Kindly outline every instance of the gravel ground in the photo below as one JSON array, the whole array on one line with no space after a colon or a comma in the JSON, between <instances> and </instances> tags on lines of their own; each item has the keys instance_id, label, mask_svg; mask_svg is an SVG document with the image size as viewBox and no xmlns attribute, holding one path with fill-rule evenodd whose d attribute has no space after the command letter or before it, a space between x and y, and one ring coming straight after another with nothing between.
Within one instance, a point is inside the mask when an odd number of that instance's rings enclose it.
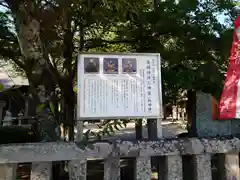
<instances>
[{"instance_id":1,"label":"gravel ground","mask_svg":"<svg viewBox=\"0 0 240 180\"><path fill-rule=\"evenodd\" d=\"M168 120L164 120L162 123L162 127L163 137L175 137L179 134L186 131L182 126L177 123L174 123ZM112 136L107 136L103 139L111 139L111 140L115 139L130 140L134 140L135 138L135 124L133 123L129 123L126 128L120 129L120 131L118 131ZM88 123L84 129L84 131L88 131L86 130L90 129L94 131L97 131L98 129L97 125ZM147 130L146 126L144 126L143 131L143 137L146 138L147 138Z\"/></svg>"}]
</instances>

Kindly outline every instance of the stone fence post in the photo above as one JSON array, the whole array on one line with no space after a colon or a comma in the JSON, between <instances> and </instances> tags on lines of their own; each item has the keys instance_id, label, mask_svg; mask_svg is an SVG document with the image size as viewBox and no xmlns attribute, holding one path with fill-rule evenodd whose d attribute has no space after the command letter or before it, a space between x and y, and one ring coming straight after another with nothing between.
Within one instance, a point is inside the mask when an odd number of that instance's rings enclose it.
<instances>
[{"instance_id":1,"label":"stone fence post","mask_svg":"<svg viewBox=\"0 0 240 180\"><path fill-rule=\"evenodd\" d=\"M201 92L197 92L196 95L196 126L198 134L200 137L203 136L218 136L216 135L223 136L230 135L231 133L231 120L222 121L220 120L213 120L212 117L212 95Z\"/></svg>"}]
</instances>

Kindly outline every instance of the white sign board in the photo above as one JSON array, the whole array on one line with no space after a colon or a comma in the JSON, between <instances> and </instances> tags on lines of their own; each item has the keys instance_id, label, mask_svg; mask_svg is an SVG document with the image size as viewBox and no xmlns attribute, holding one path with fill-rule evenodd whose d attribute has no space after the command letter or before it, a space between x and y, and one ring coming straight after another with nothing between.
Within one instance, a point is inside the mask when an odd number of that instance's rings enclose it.
<instances>
[{"instance_id":1,"label":"white sign board","mask_svg":"<svg viewBox=\"0 0 240 180\"><path fill-rule=\"evenodd\" d=\"M133 54L83 54L79 55L78 64L78 119L110 119L133 118L163 118L162 105L161 72L160 59L160 54L147 54L135 53Z\"/></svg>"}]
</instances>

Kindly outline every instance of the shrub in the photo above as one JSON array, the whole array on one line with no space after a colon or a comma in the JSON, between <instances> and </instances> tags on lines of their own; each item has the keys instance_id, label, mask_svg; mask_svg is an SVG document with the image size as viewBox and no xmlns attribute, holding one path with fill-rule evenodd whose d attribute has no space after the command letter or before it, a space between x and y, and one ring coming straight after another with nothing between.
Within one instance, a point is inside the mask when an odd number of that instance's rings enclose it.
<instances>
[{"instance_id":1,"label":"shrub","mask_svg":"<svg viewBox=\"0 0 240 180\"><path fill-rule=\"evenodd\" d=\"M7 127L0 127L0 144L18 143L36 142L37 138L36 139L36 134L31 128L18 126L11 126Z\"/></svg>"}]
</instances>

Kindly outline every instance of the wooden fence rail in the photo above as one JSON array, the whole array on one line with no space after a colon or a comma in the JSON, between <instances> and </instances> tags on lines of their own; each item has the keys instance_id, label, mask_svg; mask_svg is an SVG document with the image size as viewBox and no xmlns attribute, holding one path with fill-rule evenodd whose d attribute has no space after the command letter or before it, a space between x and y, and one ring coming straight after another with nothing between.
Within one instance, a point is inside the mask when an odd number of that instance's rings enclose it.
<instances>
[{"instance_id":1,"label":"wooden fence rail","mask_svg":"<svg viewBox=\"0 0 240 180\"><path fill-rule=\"evenodd\" d=\"M41 143L0 145L0 179L9 180L16 180L16 165L19 163L28 162L32 162L31 173L31 180L51 180L51 163L55 161L69 161L68 166L70 180L86 180L87 174L87 160L97 158L104 159L104 180L120 180L120 163L121 165L120 159L127 157L135 157L135 180L150 180L152 175L151 168L151 157L156 156L165 156L164 180L183 180L183 174L182 155L192 155L193 159L194 178L189 179L202 180L212 180L211 161L211 154L220 154L221 158L220 169L222 173L220 180L240 180L239 167L239 163L240 139L236 138L228 139L207 139L187 138L185 139L165 139L157 141L142 141L134 142L126 141L104 142L99 142L85 146L72 143L65 143L61 142L57 143Z\"/></svg>"}]
</instances>

